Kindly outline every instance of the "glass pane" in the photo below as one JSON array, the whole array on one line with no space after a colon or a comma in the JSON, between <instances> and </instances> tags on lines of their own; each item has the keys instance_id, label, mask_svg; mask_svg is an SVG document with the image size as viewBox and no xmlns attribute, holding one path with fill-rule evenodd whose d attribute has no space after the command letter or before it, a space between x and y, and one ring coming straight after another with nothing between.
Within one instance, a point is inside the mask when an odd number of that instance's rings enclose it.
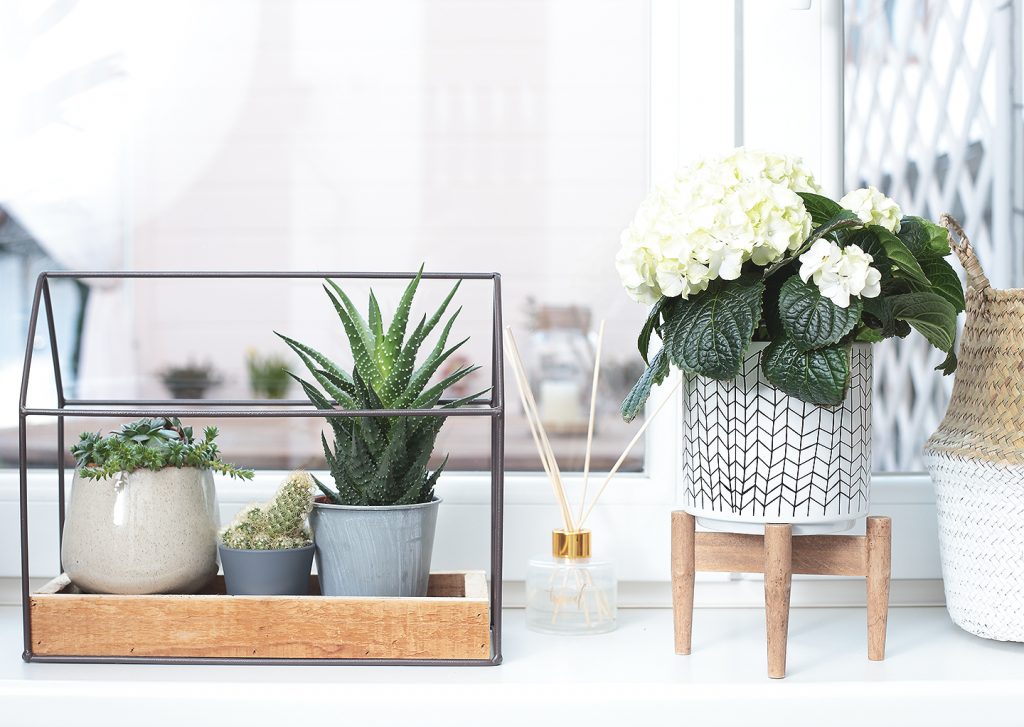
<instances>
[{"instance_id":1,"label":"glass pane","mask_svg":"<svg viewBox=\"0 0 1024 727\"><path fill-rule=\"evenodd\" d=\"M948 210L965 225L994 284L1001 286L1020 285L1017 250L1021 212L1012 210L1013 186L1020 178L1022 155L1012 152L1001 132L1020 126L1020 107L997 98L996 78L1017 76L1021 66L1021 49L1013 42L996 42L1000 32L1013 37L1011 3L846 0L846 184L849 189L872 184L899 202L905 212L936 219ZM874 441L886 443L873 449L877 471L921 470L920 450L926 438L934 431L945 410L953 380L937 376L931 369L944 357L916 335L903 341L891 340L875 346Z\"/></svg>"},{"instance_id":2,"label":"glass pane","mask_svg":"<svg viewBox=\"0 0 1024 727\"><path fill-rule=\"evenodd\" d=\"M633 0L455 1L226 0L222 2L96 3L63 7L40 22L35 9L4 5L0 23L19 51L1 60L22 83L25 118L0 132L20 142L12 165L0 170L0 201L61 268L375 270L496 271L503 273L505 320L517 332L563 470L581 469L592 351L598 321L608 319L593 468L608 469L638 426L620 423L617 404L640 371L633 341L646 312L622 293L613 264L619 234L647 190L649 7ZM117 285L90 290L81 335L62 347L82 350L77 392L82 396L163 397L170 393L161 376L169 367L211 363L216 381L203 395L226 398L251 396L246 353L291 355L271 330L281 330L342 355L340 327L318 283L281 288L226 285L212 294L195 286ZM261 423L261 436L248 438L262 467L312 464L319 455L318 424ZM468 363L488 363L490 306L484 289L459 293L464 309L455 333L473 338L460 353ZM486 425L449 420L438 450L452 452L452 469L480 468L488 453ZM507 467L540 469L509 371ZM12 412L21 350L4 350L1 412ZM14 420L0 420L0 460L11 463ZM435 286L421 296L417 309L427 313L445 291ZM400 289L381 286L382 307L388 316ZM623 469L642 470L642 444ZM366 286L351 286L353 299L364 308ZM0 289L8 289L11 266L0 265ZM34 451L33 464L52 462L52 452ZM486 368L466 386L486 387Z\"/></svg>"}]
</instances>

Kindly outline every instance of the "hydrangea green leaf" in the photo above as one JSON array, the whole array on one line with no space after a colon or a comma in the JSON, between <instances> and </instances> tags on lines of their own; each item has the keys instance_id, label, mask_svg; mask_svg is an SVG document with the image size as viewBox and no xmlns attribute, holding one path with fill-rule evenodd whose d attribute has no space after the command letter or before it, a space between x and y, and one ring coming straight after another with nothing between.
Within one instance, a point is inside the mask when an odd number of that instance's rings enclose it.
<instances>
[{"instance_id":1,"label":"hydrangea green leaf","mask_svg":"<svg viewBox=\"0 0 1024 727\"><path fill-rule=\"evenodd\" d=\"M849 345L840 344L803 352L789 338L780 338L769 344L762 355L762 371L770 383L780 390L803 401L822 406L835 406L841 404L844 398L850 375L850 360Z\"/></svg>"},{"instance_id":2,"label":"hydrangea green leaf","mask_svg":"<svg viewBox=\"0 0 1024 727\"><path fill-rule=\"evenodd\" d=\"M930 281L924 272L919 262L905 243L901 239L885 228L876 225L872 225L867 227L876 237L884 252L887 259L894 268L894 273L919 284L930 285Z\"/></svg>"},{"instance_id":3,"label":"hydrangea green leaf","mask_svg":"<svg viewBox=\"0 0 1024 727\"><path fill-rule=\"evenodd\" d=\"M622 417L626 422L632 422L642 410L650 396L653 387L662 383L668 375L670 370L669 360L663 348L651 358L650 363L644 373L634 385L623 401L620 409Z\"/></svg>"},{"instance_id":4,"label":"hydrangea green leaf","mask_svg":"<svg viewBox=\"0 0 1024 727\"><path fill-rule=\"evenodd\" d=\"M959 277L950 264L944 259L940 257L930 257L919 260L922 269L931 283L928 287L912 281L910 286L913 292L932 292L939 295L949 302L957 313L965 311L965 299L962 284Z\"/></svg>"},{"instance_id":5,"label":"hydrangea green leaf","mask_svg":"<svg viewBox=\"0 0 1024 727\"><path fill-rule=\"evenodd\" d=\"M682 370L718 379L735 378L741 367L743 354L750 342L761 315L764 284L760 278L750 276L728 281L719 279L712 281L705 291L687 300L679 300L672 308L662 328L665 349L671 362Z\"/></svg>"},{"instance_id":6,"label":"hydrangea green leaf","mask_svg":"<svg viewBox=\"0 0 1024 727\"><path fill-rule=\"evenodd\" d=\"M944 257L950 253L948 233L945 228L926 219L914 216L907 216L902 218L898 236L905 245L918 260L928 257Z\"/></svg>"},{"instance_id":7,"label":"hydrangea green leaf","mask_svg":"<svg viewBox=\"0 0 1024 727\"><path fill-rule=\"evenodd\" d=\"M815 349L836 343L849 333L860 318L863 306L860 298L852 297L848 307L842 308L822 295L818 287L812 281L804 282L796 274L787 279L780 290L778 302L780 319L785 333L800 351Z\"/></svg>"},{"instance_id":8,"label":"hydrangea green leaf","mask_svg":"<svg viewBox=\"0 0 1024 727\"><path fill-rule=\"evenodd\" d=\"M816 227L821 226L842 212L843 208L836 202L824 196L818 194L807 192L800 192L799 195L803 201L805 208L812 218L812 224Z\"/></svg>"},{"instance_id":9,"label":"hydrangea green leaf","mask_svg":"<svg viewBox=\"0 0 1024 727\"><path fill-rule=\"evenodd\" d=\"M889 297L888 301L894 318L904 321L923 335L933 346L946 353L951 352L956 334L956 311L951 303L939 294L931 292L916 292Z\"/></svg>"}]
</instances>

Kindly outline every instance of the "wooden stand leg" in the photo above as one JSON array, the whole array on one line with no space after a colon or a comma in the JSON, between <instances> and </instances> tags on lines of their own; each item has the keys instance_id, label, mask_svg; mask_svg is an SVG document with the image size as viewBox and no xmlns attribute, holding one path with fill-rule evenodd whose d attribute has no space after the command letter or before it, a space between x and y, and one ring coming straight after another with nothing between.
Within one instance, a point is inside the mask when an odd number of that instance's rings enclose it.
<instances>
[{"instance_id":1,"label":"wooden stand leg","mask_svg":"<svg viewBox=\"0 0 1024 727\"><path fill-rule=\"evenodd\" d=\"M695 566L695 517L680 510L672 513L672 585L674 618L675 650L677 654L687 655L691 653Z\"/></svg>"},{"instance_id":2,"label":"wooden stand leg","mask_svg":"<svg viewBox=\"0 0 1024 727\"><path fill-rule=\"evenodd\" d=\"M868 656L872 661L884 660L889 596L891 557L891 520L887 517L868 517L866 535L809 535L793 538L791 524L768 524L763 535L710 532L695 533L695 517L680 510L672 514L672 570L675 646L677 654L691 654L695 572L764 572L768 675L776 679L785 677L792 573L867 577Z\"/></svg>"},{"instance_id":3,"label":"wooden stand leg","mask_svg":"<svg viewBox=\"0 0 1024 727\"><path fill-rule=\"evenodd\" d=\"M765 599L768 665L768 675L772 678L784 678L786 671L786 658L792 573L792 529L791 525L775 524L765 525L764 546Z\"/></svg>"},{"instance_id":4,"label":"wooden stand leg","mask_svg":"<svg viewBox=\"0 0 1024 727\"><path fill-rule=\"evenodd\" d=\"M891 520L887 517L869 517L867 521L866 536L867 558L867 610L868 632L868 659L876 661L884 660L885 656L891 563Z\"/></svg>"}]
</instances>

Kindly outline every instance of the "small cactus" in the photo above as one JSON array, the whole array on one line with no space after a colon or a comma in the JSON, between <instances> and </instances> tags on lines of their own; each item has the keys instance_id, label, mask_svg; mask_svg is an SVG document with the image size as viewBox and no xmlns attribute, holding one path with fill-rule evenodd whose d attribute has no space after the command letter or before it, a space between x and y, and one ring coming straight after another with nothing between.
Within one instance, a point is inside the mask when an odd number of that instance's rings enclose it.
<instances>
[{"instance_id":1,"label":"small cactus","mask_svg":"<svg viewBox=\"0 0 1024 727\"><path fill-rule=\"evenodd\" d=\"M274 550L304 547L312 542L306 519L313 507L314 483L312 476L305 472L294 472L289 475L278 489L273 499L267 503L250 505L238 514L232 524L221 533L221 540L226 547L235 549L258 550Z\"/></svg>"}]
</instances>

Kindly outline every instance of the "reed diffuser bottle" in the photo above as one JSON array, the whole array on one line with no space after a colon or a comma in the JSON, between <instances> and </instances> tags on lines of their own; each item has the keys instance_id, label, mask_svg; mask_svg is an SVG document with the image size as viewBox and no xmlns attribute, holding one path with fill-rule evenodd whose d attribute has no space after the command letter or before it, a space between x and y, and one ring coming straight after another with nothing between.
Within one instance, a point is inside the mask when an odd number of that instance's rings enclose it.
<instances>
[{"instance_id":1,"label":"reed diffuser bottle","mask_svg":"<svg viewBox=\"0 0 1024 727\"><path fill-rule=\"evenodd\" d=\"M575 517L569 504L561 472L548 438L543 419L540 415L512 329L506 326L505 345L518 386L522 405L543 469L551 484L561 515L564 528L552 532L552 555L533 559L528 563L526 587L526 622L530 629L547 633L584 634L604 633L615 629L617 585L612 563L591 557L591 532L583 526L628 455L656 416L672 398L681 383L681 378L658 406L651 412L605 477L598 491L588 503L587 495L596 411L601 351L605 326L603 320L599 327L591 391L590 411L584 460L582 493L578 513Z\"/></svg>"},{"instance_id":2,"label":"reed diffuser bottle","mask_svg":"<svg viewBox=\"0 0 1024 727\"><path fill-rule=\"evenodd\" d=\"M526 623L529 629L546 633L573 634L594 634L612 631L616 626L616 609L617 583L611 562L592 558L591 550L591 530L567 531L563 529L552 531L552 551L550 556L540 556L529 561L526 579Z\"/></svg>"}]
</instances>

